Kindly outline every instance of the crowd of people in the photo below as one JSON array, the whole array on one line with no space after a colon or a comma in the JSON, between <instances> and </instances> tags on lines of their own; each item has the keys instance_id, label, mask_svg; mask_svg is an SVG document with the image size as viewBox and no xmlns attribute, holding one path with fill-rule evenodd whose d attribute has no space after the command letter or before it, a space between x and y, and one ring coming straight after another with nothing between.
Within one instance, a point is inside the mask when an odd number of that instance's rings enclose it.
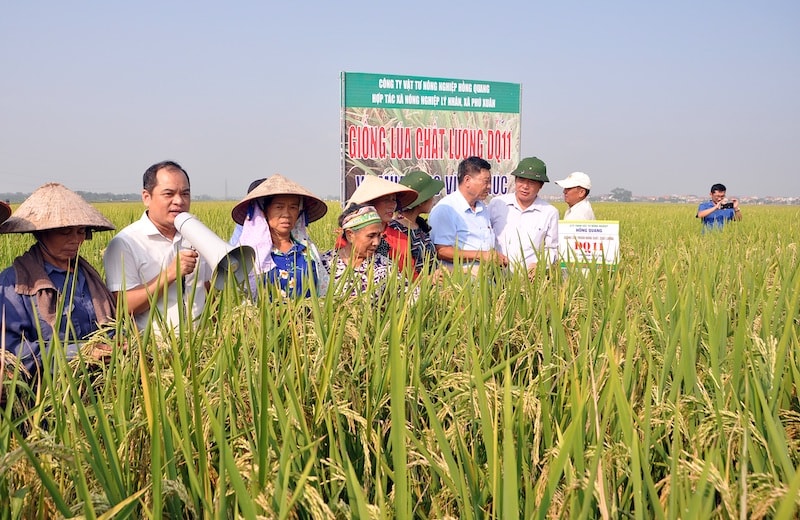
<instances>
[{"instance_id":1,"label":"crowd of people","mask_svg":"<svg viewBox=\"0 0 800 520\"><path fill-rule=\"evenodd\" d=\"M458 165L457 189L434 203L445 184L422 171L411 171L398 183L367 175L346 203L338 221L340 231L331 250L321 254L309 236L308 226L328 213L327 203L304 187L278 174L252 182L245 197L230 211L235 227L230 246L248 246L255 251L255 264L248 281L252 298L301 298L333 292L346 296L386 286L393 275L402 289L421 273L458 269L471 273L484 261L517 270L534 270L540 264L551 265L558 260L558 209L538 196L548 178L545 162L535 157L524 158L512 172L513 191L486 202L491 184L491 164L479 157L468 157ZM43 356L57 335L68 359L74 358L85 341L120 312L131 315L140 331L150 327L158 334L200 317L209 292L214 268L176 227L176 216L191 209L190 175L177 163L166 161L151 165L143 174L142 199L145 209L141 217L114 235L104 252L105 281L79 253L81 244L96 232L115 230L114 225L81 197L58 183L42 185L12 213L8 204L0 203L0 233L32 233L37 242L0 274L0 313L5 351L15 356L24 377L35 379L41 369ZM592 184L587 174L576 172L555 183L561 187L568 207L564 220L593 220L595 215L587 198ZM721 227L725 222L742 218L737 199L727 202L724 185L714 184L710 201L701 204L697 214L706 227ZM95 341L85 354L101 361L111 355L109 344Z\"/></svg>"}]
</instances>

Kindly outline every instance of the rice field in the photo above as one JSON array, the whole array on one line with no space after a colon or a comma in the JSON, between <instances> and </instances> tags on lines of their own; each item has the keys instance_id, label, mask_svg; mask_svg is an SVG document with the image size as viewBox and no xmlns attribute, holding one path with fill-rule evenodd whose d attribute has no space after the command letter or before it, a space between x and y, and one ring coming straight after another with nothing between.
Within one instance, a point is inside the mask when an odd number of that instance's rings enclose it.
<instances>
[{"instance_id":1,"label":"rice field","mask_svg":"<svg viewBox=\"0 0 800 520\"><path fill-rule=\"evenodd\" d=\"M420 277L418 299L390 290L377 303L372 297L246 302L230 287L216 295L198 324L185 323L173 336L137 335L130 319L119 318L115 337L128 343L107 366L66 360L56 344L46 360L52 374L33 392L15 376L4 375L0 444L0 519L67 517L100 518L603 518L762 518L791 519L800 515L800 359L800 207L743 207L744 220L718 233L701 235L694 205L594 204L597 218L620 221L621 260L616 272L595 269L513 276L487 265L478 276ZM193 203L193 213L226 240L233 228L229 203ZM121 229L141 215L141 204L102 204L97 207ZM338 203L309 231L322 252L332 246ZM0 236L3 267L32 243L30 236ZM96 233L81 253L102 272L102 250L114 233Z\"/></svg>"}]
</instances>

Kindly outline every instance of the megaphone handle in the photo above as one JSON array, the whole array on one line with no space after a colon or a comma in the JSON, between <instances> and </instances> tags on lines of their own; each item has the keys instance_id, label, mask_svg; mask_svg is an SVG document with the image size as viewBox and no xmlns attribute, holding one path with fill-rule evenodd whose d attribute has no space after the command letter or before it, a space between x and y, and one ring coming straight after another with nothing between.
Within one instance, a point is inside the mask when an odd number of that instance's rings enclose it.
<instances>
[{"instance_id":1,"label":"megaphone handle","mask_svg":"<svg viewBox=\"0 0 800 520\"><path fill-rule=\"evenodd\" d=\"M181 290L185 299L186 289L186 276L181 269L180 278ZM180 267L180 251L184 250L197 251L193 246L186 247L182 240L181 247L178 253L179 256L178 261Z\"/></svg>"}]
</instances>

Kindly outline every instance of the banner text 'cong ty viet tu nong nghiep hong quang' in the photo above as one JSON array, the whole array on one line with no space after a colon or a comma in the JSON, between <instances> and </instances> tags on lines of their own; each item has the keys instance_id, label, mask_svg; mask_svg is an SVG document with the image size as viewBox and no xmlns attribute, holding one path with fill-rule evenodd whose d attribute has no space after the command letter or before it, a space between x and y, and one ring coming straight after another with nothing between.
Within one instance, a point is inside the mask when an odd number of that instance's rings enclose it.
<instances>
[{"instance_id":1,"label":"banner text 'cong ty viet tu nong nghiep hong quang'","mask_svg":"<svg viewBox=\"0 0 800 520\"><path fill-rule=\"evenodd\" d=\"M347 200L366 175L378 175L395 182L411 171L421 170L445 182L445 193L456 191L458 164L467 157L480 156L492 165L492 196L508 192L508 175L516 166L520 157L520 84L443 78L343 72L341 76L342 86L342 198Z\"/></svg>"}]
</instances>

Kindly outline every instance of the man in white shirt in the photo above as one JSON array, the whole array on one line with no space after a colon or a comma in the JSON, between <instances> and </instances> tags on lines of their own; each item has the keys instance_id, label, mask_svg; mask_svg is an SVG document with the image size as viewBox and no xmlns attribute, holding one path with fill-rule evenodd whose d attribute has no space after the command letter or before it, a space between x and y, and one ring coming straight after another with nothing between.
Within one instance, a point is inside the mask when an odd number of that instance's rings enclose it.
<instances>
[{"instance_id":1,"label":"man in white shirt","mask_svg":"<svg viewBox=\"0 0 800 520\"><path fill-rule=\"evenodd\" d=\"M564 220L568 221L585 220L596 220L591 205L587 199L591 188L591 181L588 175L582 172L573 172L567 178L554 182L563 188L564 200L569 206L564 216Z\"/></svg>"},{"instance_id":2,"label":"man in white shirt","mask_svg":"<svg viewBox=\"0 0 800 520\"><path fill-rule=\"evenodd\" d=\"M496 236L496 249L507 257L512 269L524 268L529 270L535 268L540 260L548 264L555 263L558 255L558 209L537 196L545 182L549 182L545 163L536 157L522 159L515 170L510 173L514 176L514 192L493 198L489 205L490 220Z\"/></svg>"},{"instance_id":3,"label":"man in white shirt","mask_svg":"<svg viewBox=\"0 0 800 520\"><path fill-rule=\"evenodd\" d=\"M189 321L198 317L203 310L212 270L176 229L174 222L179 213L189 211L191 201L189 175L175 162L165 161L149 167L143 177L142 199L147 209L139 220L126 227L109 242L104 255L107 288L115 295L124 290L127 309L133 315L140 331L146 328L150 314L151 301L156 304L156 314L161 316L169 328L178 327L181 313ZM157 332L162 328L155 326Z\"/></svg>"}]
</instances>

